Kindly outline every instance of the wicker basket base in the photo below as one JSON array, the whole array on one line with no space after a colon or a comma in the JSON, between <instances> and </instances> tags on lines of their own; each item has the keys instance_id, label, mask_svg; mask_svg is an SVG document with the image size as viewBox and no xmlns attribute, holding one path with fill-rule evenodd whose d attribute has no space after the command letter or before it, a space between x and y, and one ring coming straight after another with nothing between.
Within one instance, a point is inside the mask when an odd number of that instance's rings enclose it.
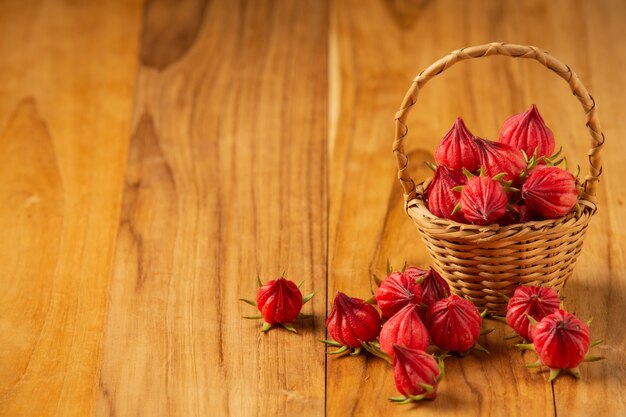
<instances>
[{"instance_id":1,"label":"wicker basket base","mask_svg":"<svg viewBox=\"0 0 626 417\"><path fill-rule=\"evenodd\" d=\"M500 227L496 225L484 226L469 225L438 218L431 214L422 199L413 199L408 204L407 212L414 222L434 262L434 267L450 284L453 292L472 301L480 310L487 308L490 314L505 314L507 302L503 295L510 297L518 285L537 285L554 288L558 293L572 274L577 259L581 251L586 229L596 207L586 206L578 217L573 213L563 218L553 220L537 221Z\"/></svg>"}]
</instances>

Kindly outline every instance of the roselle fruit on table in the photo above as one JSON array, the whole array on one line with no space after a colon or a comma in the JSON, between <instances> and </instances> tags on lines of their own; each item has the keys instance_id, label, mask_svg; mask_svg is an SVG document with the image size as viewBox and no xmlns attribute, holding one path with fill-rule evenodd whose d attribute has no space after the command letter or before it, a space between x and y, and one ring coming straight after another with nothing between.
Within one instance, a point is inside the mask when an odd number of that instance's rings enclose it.
<instances>
[{"instance_id":1,"label":"roselle fruit on table","mask_svg":"<svg viewBox=\"0 0 626 417\"><path fill-rule=\"evenodd\" d=\"M509 117L504 123L500 131L499 138L500 142L517 148L524 151L529 156L534 155L539 158L542 157L549 157L554 152L555 146L555 141L553 133L546 125L536 106L534 104L525 112Z\"/></svg>"},{"instance_id":2,"label":"roselle fruit on table","mask_svg":"<svg viewBox=\"0 0 626 417\"><path fill-rule=\"evenodd\" d=\"M261 331L266 332L277 324L292 332L296 332L295 328L290 324L297 318L310 318L310 315L301 314L301 307L310 300L316 293L312 293L305 297L303 297L298 285L294 282L281 277L277 279L268 281L264 284L258 279L259 288L257 292L256 302L245 299L240 300L257 307L260 313L253 316L244 316L244 318L253 319L263 319L264 321Z\"/></svg>"},{"instance_id":3,"label":"roselle fruit on table","mask_svg":"<svg viewBox=\"0 0 626 417\"><path fill-rule=\"evenodd\" d=\"M515 289L514 295L509 299L507 307L506 320L509 326L520 336L528 341L532 341L532 324L530 321L529 316L536 321L538 321L551 314L559 310L560 300L557 293L553 289L539 286L520 286Z\"/></svg>"},{"instance_id":4,"label":"roselle fruit on table","mask_svg":"<svg viewBox=\"0 0 626 417\"><path fill-rule=\"evenodd\" d=\"M394 353L393 366L393 370L394 382L397 389L402 395L397 397L390 397L389 400L398 404L406 404L415 401L420 401L424 399L432 400L436 398L438 386L444 374L443 361L437 362L433 356L421 350L414 349L394 344L392 347Z\"/></svg>"},{"instance_id":5,"label":"roselle fruit on table","mask_svg":"<svg viewBox=\"0 0 626 417\"><path fill-rule=\"evenodd\" d=\"M386 354L393 357L394 353L393 346L394 344L419 350L427 350L429 343L429 335L427 330L420 317L421 306L414 304L408 304L387 321L382 327L380 335L380 349Z\"/></svg>"},{"instance_id":6,"label":"roselle fruit on table","mask_svg":"<svg viewBox=\"0 0 626 417\"><path fill-rule=\"evenodd\" d=\"M482 317L475 305L468 300L462 299L456 295L452 295L447 298L438 301L431 305L427 312L426 321L426 325L429 334L434 345L445 351L451 351L463 353L474 347L483 350L482 346L478 345L477 341L481 334L481 329Z\"/></svg>"},{"instance_id":7,"label":"roselle fruit on table","mask_svg":"<svg viewBox=\"0 0 626 417\"><path fill-rule=\"evenodd\" d=\"M412 270L407 273L405 269L405 272L393 272L386 277L381 283L376 292L375 296L376 302L380 309L383 317L387 318L391 317L408 304L420 304L422 296L422 289L415 278L410 276L414 274Z\"/></svg>"},{"instance_id":8,"label":"roselle fruit on table","mask_svg":"<svg viewBox=\"0 0 626 417\"><path fill-rule=\"evenodd\" d=\"M526 180L522 186L522 197L525 203L531 211L547 219L559 218L567 214L576 206L579 194L576 185L576 179L572 173L558 167L541 165L534 168L530 171Z\"/></svg>"},{"instance_id":9,"label":"roselle fruit on table","mask_svg":"<svg viewBox=\"0 0 626 417\"><path fill-rule=\"evenodd\" d=\"M460 191L455 191L453 188L466 184L467 180L466 176L461 173L452 170L443 165L439 165L436 169L432 180L428 187L427 193L428 195L428 209L437 217L449 219L459 222L464 222L464 218L461 212L454 213L455 206L459 203L461 195Z\"/></svg>"},{"instance_id":10,"label":"roselle fruit on table","mask_svg":"<svg viewBox=\"0 0 626 417\"><path fill-rule=\"evenodd\" d=\"M430 268L420 284L422 291L422 303L427 307L429 307L436 302L447 297L451 294L449 285L445 279L436 271L432 268Z\"/></svg>"},{"instance_id":11,"label":"roselle fruit on table","mask_svg":"<svg viewBox=\"0 0 626 417\"><path fill-rule=\"evenodd\" d=\"M338 292L335 297L332 308L327 320L326 324L330 337L334 340L323 340L322 342L340 349L328 353L333 354L338 354L353 350L352 354L356 355L360 353L362 348L362 343L370 342L376 339L381 330L381 319L377 310L371 305L358 298L352 298L341 292Z\"/></svg>"},{"instance_id":12,"label":"roselle fruit on table","mask_svg":"<svg viewBox=\"0 0 626 417\"><path fill-rule=\"evenodd\" d=\"M446 134L437 148L435 154L435 160L440 166L444 166L452 170L459 172L464 168L472 172L476 171L480 166L480 159L477 145L471 133L465 125L461 117L458 117L450 131Z\"/></svg>"},{"instance_id":13,"label":"roselle fruit on table","mask_svg":"<svg viewBox=\"0 0 626 417\"><path fill-rule=\"evenodd\" d=\"M521 344L517 346L523 349L535 350L540 360L526 367L539 367L544 365L550 368L550 381L554 380L562 370L567 370L577 378L580 378L579 366L584 360L589 362L604 359L601 357L588 355L589 348L598 345L603 341L590 342L588 325L572 314L564 310L560 310L548 315L534 325L532 329L533 344Z\"/></svg>"}]
</instances>

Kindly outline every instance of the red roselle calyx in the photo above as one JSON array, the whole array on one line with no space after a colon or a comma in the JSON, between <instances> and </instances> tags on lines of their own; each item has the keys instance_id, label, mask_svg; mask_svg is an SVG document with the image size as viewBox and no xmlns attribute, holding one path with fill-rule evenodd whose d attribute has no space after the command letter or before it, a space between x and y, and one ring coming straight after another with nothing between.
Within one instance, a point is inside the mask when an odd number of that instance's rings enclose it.
<instances>
[{"instance_id":1,"label":"red roselle calyx","mask_svg":"<svg viewBox=\"0 0 626 417\"><path fill-rule=\"evenodd\" d=\"M470 179L462 190L459 208L466 219L471 222L478 225L486 225L494 223L505 214L508 202L508 197L501 183L498 181L486 176L478 176Z\"/></svg>"},{"instance_id":2,"label":"red roselle calyx","mask_svg":"<svg viewBox=\"0 0 626 417\"><path fill-rule=\"evenodd\" d=\"M302 306L312 298L315 293L312 293L304 298L299 288L301 284L297 285L292 281L281 277L275 280L271 280L263 284L259 277L258 282L260 288L258 289L256 302L251 300L241 299L243 301L258 308L260 314L253 316L244 316L244 318L253 319L263 319L264 321L261 331L266 332L275 325L279 324L286 329L295 333L296 331L291 324L296 318L308 318L312 316L300 313Z\"/></svg>"},{"instance_id":3,"label":"red roselle calyx","mask_svg":"<svg viewBox=\"0 0 626 417\"><path fill-rule=\"evenodd\" d=\"M590 342L588 325L564 310L559 310L546 316L533 327L532 332L533 344L516 345L523 349L534 349L539 357L538 361L526 367L538 367L544 364L551 369L550 381L554 380L562 369L568 369L575 377L580 378L578 367L583 361L596 361L604 358L595 356L587 355L589 348L598 345L603 341Z\"/></svg>"},{"instance_id":4,"label":"red roselle calyx","mask_svg":"<svg viewBox=\"0 0 626 417\"><path fill-rule=\"evenodd\" d=\"M428 203L428 210L437 217L449 219L459 222L464 222L463 214L459 212L453 213L455 207L458 203L460 199L461 193L452 189L458 186L465 184L467 181L466 176L459 172L453 171L440 164L436 169L432 180L427 189Z\"/></svg>"},{"instance_id":5,"label":"red roselle calyx","mask_svg":"<svg viewBox=\"0 0 626 417\"><path fill-rule=\"evenodd\" d=\"M529 315L534 320L539 321L546 316L559 310L560 300L556 291L550 288L535 286L518 286L513 295L510 299L507 306L506 320L509 325L519 335L526 340L532 341L532 324L529 319Z\"/></svg>"},{"instance_id":6,"label":"red roselle calyx","mask_svg":"<svg viewBox=\"0 0 626 417\"><path fill-rule=\"evenodd\" d=\"M375 298L377 304L381 310L382 316L387 318L391 317L408 304L420 304L422 289L415 279L410 277L408 273L392 272L382 282L376 292Z\"/></svg>"},{"instance_id":7,"label":"red roselle calyx","mask_svg":"<svg viewBox=\"0 0 626 417\"><path fill-rule=\"evenodd\" d=\"M419 350L426 350L429 344L429 336L427 330L420 317L421 306L414 304L408 304L387 321L382 327L380 335L380 349L389 356L393 357L394 353L393 346L394 344Z\"/></svg>"},{"instance_id":8,"label":"red roselle calyx","mask_svg":"<svg viewBox=\"0 0 626 417\"><path fill-rule=\"evenodd\" d=\"M428 307L440 300L446 298L451 294L449 285L445 279L436 271L432 267L424 277L421 283L422 291L422 303Z\"/></svg>"},{"instance_id":9,"label":"red roselle calyx","mask_svg":"<svg viewBox=\"0 0 626 417\"><path fill-rule=\"evenodd\" d=\"M355 349L354 355L360 353L362 343L373 341L379 335L381 328L381 319L377 310L371 305L358 298L352 298L341 292L338 292L334 300L332 309L326 323L329 334L333 340L322 342L341 348L331 353L336 354L342 353L350 349Z\"/></svg>"},{"instance_id":10,"label":"red roselle calyx","mask_svg":"<svg viewBox=\"0 0 626 417\"><path fill-rule=\"evenodd\" d=\"M436 302L428 309L426 320L426 325L429 333L434 344L441 349L447 351L464 352L475 346L478 339L481 333L481 326L482 318L476 307L469 301L461 298L455 295L451 295L450 297ZM484 348L477 346L479 349L484 350Z\"/></svg>"},{"instance_id":11,"label":"red roselle calyx","mask_svg":"<svg viewBox=\"0 0 626 417\"><path fill-rule=\"evenodd\" d=\"M477 144L480 157L480 163L489 177L494 177L504 172L503 180L507 181L511 181L516 185L519 181L519 177L525 170L527 166L527 162L522 152L518 149L512 146L502 143L491 141L477 137L473 138Z\"/></svg>"},{"instance_id":12,"label":"red roselle calyx","mask_svg":"<svg viewBox=\"0 0 626 417\"><path fill-rule=\"evenodd\" d=\"M476 171L480 165L480 160L476 143L473 139L473 135L469 132L462 119L458 117L450 131L446 134L437 148L435 154L435 159L438 164L459 172L464 168L470 171Z\"/></svg>"},{"instance_id":13,"label":"red roselle calyx","mask_svg":"<svg viewBox=\"0 0 626 417\"><path fill-rule=\"evenodd\" d=\"M392 348L394 352L393 369L394 367L394 380L396 388L404 396L390 397L389 400L398 404L404 404L425 399L435 399L439 382L444 374L443 361L437 362L432 355L420 350L404 347L394 344Z\"/></svg>"},{"instance_id":14,"label":"red roselle calyx","mask_svg":"<svg viewBox=\"0 0 626 417\"><path fill-rule=\"evenodd\" d=\"M553 166L537 166L529 172L528 176L522 187L522 198L529 209L543 217L549 219L562 217L568 213L576 206L578 198L578 191L576 185L576 179L573 174L563 169Z\"/></svg>"},{"instance_id":15,"label":"red roselle calyx","mask_svg":"<svg viewBox=\"0 0 626 417\"><path fill-rule=\"evenodd\" d=\"M522 150L529 156L534 154L538 158L545 156L548 157L554 152L555 146L554 136L551 130L547 127L536 106L533 104L527 111L510 117L504 122L499 135L499 142L510 145Z\"/></svg>"}]
</instances>

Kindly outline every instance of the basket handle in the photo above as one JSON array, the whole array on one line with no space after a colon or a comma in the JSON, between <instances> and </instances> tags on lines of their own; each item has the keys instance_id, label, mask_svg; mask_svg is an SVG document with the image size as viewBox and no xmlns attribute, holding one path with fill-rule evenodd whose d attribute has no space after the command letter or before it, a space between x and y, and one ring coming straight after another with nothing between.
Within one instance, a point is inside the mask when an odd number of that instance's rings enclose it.
<instances>
[{"instance_id":1,"label":"basket handle","mask_svg":"<svg viewBox=\"0 0 626 417\"><path fill-rule=\"evenodd\" d=\"M473 58L480 58L492 55L502 55L517 58L525 58L534 59L567 81L573 93L581 103L586 115L587 126L591 137L591 147L588 153L589 170L585 178L582 198L595 204L596 186L602 172L601 157L601 152L604 142L604 136L601 130L600 124L594 99L582 84L574 71L548 53L532 46L502 43L491 43L463 48L452 52L440 59L418 74L412 83L403 100L400 108L395 114L395 139L393 145L393 149L398 168L398 176L404 191L404 196L407 203L417 197L416 185L410 176L408 170L409 159L404 150L404 140L408 132L406 121L409 111L416 101L420 89L432 78L460 61Z\"/></svg>"}]
</instances>

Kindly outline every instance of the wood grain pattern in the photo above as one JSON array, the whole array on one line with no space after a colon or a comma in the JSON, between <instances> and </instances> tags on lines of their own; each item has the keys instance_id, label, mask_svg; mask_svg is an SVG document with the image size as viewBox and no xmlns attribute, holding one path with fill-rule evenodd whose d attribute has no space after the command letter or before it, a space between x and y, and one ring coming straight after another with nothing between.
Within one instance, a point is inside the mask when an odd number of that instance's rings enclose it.
<instances>
[{"instance_id":1,"label":"wood grain pattern","mask_svg":"<svg viewBox=\"0 0 626 417\"><path fill-rule=\"evenodd\" d=\"M131 1L122 3L35 1L0 2L0 173L0 288L0 416L91 415L94 411L101 357L102 333L106 316L110 274L118 219L133 96L140 17L139 3Z\"/></svg>"},{"instance_id":2,"label":"wood grain pattern","mask_svg":"<svg viewBox=\"0 0 626 417\"><path fill-rule=\"evenodd\" d=\"M326 132L327 50L322 40L327 32L327 11L324 3L283 2L276 8L271 1L244 2L237 7L220 0L188 14L198 28L190 45L185 34L191 24L188 19L166 18L178 12L174 1L147 5L142 43L142 59L111 296L110 311L106 331L98 415L121 416L293 415L318 416L324 413L324 351L317 339L324 338L324 289L326 278ZM260 323L240 319L254 310L237 299L255 297L257 272L266 280L278 276L284 269L293 280L306 280L302 291L323 290L311 304L316 320L297 324L301 334L295 335L278 328L265 335L259 333Z\"/></svg>"}]
</instances>

